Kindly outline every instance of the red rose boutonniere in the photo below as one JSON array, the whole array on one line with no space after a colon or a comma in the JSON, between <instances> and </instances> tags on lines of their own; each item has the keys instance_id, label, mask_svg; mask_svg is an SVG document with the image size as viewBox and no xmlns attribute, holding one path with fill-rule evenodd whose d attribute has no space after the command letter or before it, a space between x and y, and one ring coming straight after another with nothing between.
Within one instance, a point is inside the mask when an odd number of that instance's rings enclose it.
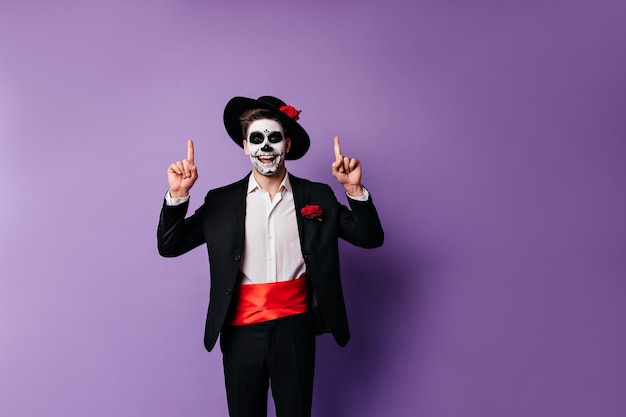
<instances>
[{"instance_id":1,"label":"red rose boutonniere","mask_svg":"<svg viewBox=\"0 0 626 417\"><path fill-rule=\"evenodd\" d=\"M289 117L295 121L299 120L299 115L301 112L301 110L297 110L292 106L290 105L280 106L279 110L286 114Z\"/></svg>"},{"instance_id":2,"label":"red rose boutonniere","mask_svg":"<svg viewBox=\"0 0 626 417\"><path fill-rule=\"evenodd\" d=\"M320 221L322 221L322 218L321 218L323 211L318 205L306 205L308 206L304 206L301 210L301 213L304 217L308 219L312 219Z\"/></svg>"}]
</instances>

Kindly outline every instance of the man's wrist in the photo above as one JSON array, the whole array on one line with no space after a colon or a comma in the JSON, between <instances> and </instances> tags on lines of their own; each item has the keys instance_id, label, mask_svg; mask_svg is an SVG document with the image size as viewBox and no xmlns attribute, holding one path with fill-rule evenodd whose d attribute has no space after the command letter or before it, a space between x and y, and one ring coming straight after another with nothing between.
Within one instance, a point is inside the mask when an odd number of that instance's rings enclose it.
<instances>
[{"instance_id":1,"label":"man's wrist","mask_svg":"<svg viewBox=\"0 0 626 417\"><path fill-rule=\"evenodd\" d=\"M360 185L344 185L345 190L348 195L352 197L361 197L365 195L364 191L363 190L363 186L359 184Z\"/></svg>"},{"instance_id":2,"label":"man's wrist","mask_svg":"<svg viewBox=\"0 0 626 417\"><path fill-rule=\"evenodd\" d=\"M364 187L362 187L362 192L364 193L360 196L355 196L347 192L346 193L349 199L357 201L368 201L369 199L369 194L368 190Z\"/></svg>"},{"instance_id":3,"label":"man's wrist","mask_svg":"<svg viewBox=\"0 0 626 417\"><path fill-rule=\"evenodd\" d=\"M173 197L170 190L168 190L168 191L165 195L165 202L167 206L177 206L189 201L189 197L188 195L183 197Z\"/></svg>"},{"instance_id":4,"label":"man's wrist","mask_svg":"<svg viewBox=\"0 0 626 417\"><path fill-rule=\"evenodd\" d=\"M189 196L189 195L188 191L175 191L169 190L169 194L171 198L185 198Z\"/></svg>"}]
</instances>

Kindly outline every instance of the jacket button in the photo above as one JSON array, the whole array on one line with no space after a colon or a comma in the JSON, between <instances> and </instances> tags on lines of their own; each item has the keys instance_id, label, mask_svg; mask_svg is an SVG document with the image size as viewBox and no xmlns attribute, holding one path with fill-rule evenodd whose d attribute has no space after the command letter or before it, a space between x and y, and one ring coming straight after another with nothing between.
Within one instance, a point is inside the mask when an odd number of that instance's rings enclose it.
<instances>
[{"instance_id":1,"label":"jacket button","mask_svg":"<svg viewBox=\"0 0 626 417\"><path fill-rule=\"evenodd\" d=\"M239 261L241 258L241 256L240 255L236 255L234 259L235 261Z\"/></svg>"},{"instance_id":2,"label":"jacket button","mask_svg":"<svg viewBox=\"0 0 626 417\"><path fill-rule=\"evenodd\" d=\"M231 289L227 289L225 292L226 295L231 295L232 291Z\"/></svg>"}]
</instances>

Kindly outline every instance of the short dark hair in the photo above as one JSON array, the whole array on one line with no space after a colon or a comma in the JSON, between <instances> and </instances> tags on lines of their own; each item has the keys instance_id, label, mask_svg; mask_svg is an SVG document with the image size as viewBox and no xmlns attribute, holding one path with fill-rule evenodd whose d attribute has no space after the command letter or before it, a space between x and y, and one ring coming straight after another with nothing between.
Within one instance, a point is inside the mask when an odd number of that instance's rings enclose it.
<instances>
[{"instance_id":1,"label":"short dark hair","mask_svg":"<svg viewBox=\"0 0 626 417\"><path fill-rule=\"evenodd\" d=\"M285 136L288 137L288 133L284 125L280 121L278 117L274 115L272 111L265 109L258 108L256 109L250 109L243 112L239 118L240 123L242 130L242 135L244 139L247 139L247 131L251 123L258 120L266 119L273 120L277 122L282 126Z\"/></svg>"}]
</instances>

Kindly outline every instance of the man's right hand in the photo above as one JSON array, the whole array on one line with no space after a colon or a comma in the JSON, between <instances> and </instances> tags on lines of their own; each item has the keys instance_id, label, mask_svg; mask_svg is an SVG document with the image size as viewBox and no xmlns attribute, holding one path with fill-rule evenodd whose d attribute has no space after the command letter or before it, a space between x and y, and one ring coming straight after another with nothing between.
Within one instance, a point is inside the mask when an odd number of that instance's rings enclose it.
<instances>
[{"instance_id":1,"label":"man's right hand","mask_svg":"<svg viewBox=\"0 0 626 417\"><path fill-rule=\"evenodd\" d=\"M193 142L190 138L187 143L187 148L188 152L187 159L173 163L168 168L167 173L170 190L170 197L174 198L187 197L190 190L198 177L197 169L194 163L194 151Z\"/></svg>"}]
</instances>

